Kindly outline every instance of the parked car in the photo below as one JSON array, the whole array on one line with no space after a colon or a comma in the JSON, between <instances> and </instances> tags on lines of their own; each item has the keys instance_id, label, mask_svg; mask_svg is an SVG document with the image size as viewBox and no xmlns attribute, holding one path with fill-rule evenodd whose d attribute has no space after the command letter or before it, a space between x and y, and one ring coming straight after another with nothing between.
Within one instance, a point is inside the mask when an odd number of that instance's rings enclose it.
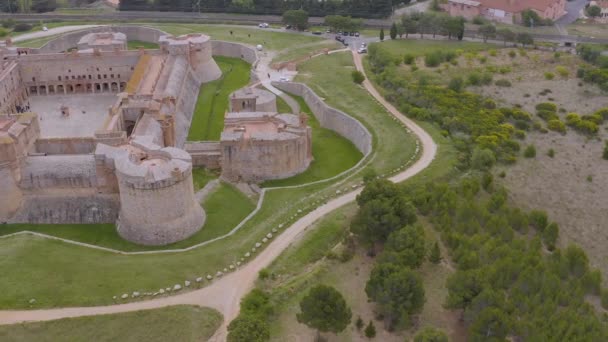
<instances>
[{"instance_id":1,"label":"parked car","mask_svg":"<svg viewBox=\"0 0 608 342\"><path fill-rule=\"evenodd\" d=\"M362 54L367 53L367 49L366 47L362 47L360 48L356 51L360 54Z\"/></svg>"},{"instance_id":2,"label":"parked car","mask_svg":"<svg viewBox=\"0 0 608 342\"><path fill-rule=\"evenodd\" d=\"M292 25L286 25L285 28L288 29L292 29Z\"/></svg>"},{"instance_id":3,"label":"parked car","mask_svg":"<svg viewBox=\"0 0 608 342\"><path fill-rule=\"evenodd\" d=\"M283 76L281 76L279 80L281 82L289 82L289 79L287 77Z\"/></svg>"},{"instance_id":4,"label":"parked car","mask_svg":"<svg viewBox=\"0 0 608 342\"><path fill-rule=\"evenodd\" d=\"M368 45L364 42L362 42L360 46L362 48L366 48L367 46Z\"/></svg>"},{"instance_id":5,"label":"parked car","mask_svg":"<svg viewBox=\"0 0 608 342\"><path fill-rule=\"evenodd\" d=\"M343 34L341 35L345 36L349 36L349 32L347 31L345 31L341 33Z\"/></svg>"},{"instance_id":6,"label":"parked car","mask_svg":"<svg viewBox=\"0 0 608 342\"><path fill-rule=\"evenodd\" d=\"M359 37L360 35L360 33L359 32L355 32L355 37Z\"/></svg>"},{"instance_id":7,"label":"parked car","mask_svg":"<svg viewBox=\"0 0 608 342\"><path fill-rule=\"evenodd\" d=\"M339 35L336 35L335 38L336 41L340 41L341 43L343 41L343 37Z\"/></svg>"},{"instance_id":8,"label":"parked car","mask_svg":"<svg viewBox=\"0 0 608 342\"><path fill-rule=\"evenodd\" d=\"M355 36L355 32L350 32L349 35L351 36Z\"/></svg>"},{"instance_id":9,"label":"parked car","mask_svg":"<svg viewBox=\"0 0 608 342\"><path fill-rule=\"evenodd\" d=\"M312 34L315 35L320 35L323 33L320 31L313 31Z\"/></svg>"},{"instance_id":10,"label":"parked car","mask_svg":"<svg viewBox=\"0 0 608 342\"><path fill-rule=\"evenodd\" d=\"M260 28L268 28L269 26L269 24L267 23L261 23L257 26Z\"/></svg>"}]
</instances>

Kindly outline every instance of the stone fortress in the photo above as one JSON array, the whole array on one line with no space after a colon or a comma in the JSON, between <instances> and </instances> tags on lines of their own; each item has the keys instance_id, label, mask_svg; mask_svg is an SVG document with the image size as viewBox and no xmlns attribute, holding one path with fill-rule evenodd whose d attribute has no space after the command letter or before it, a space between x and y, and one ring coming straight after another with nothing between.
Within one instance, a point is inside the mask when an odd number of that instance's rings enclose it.
<instances>
[{"instance_id":1,"label":"stone fortress","mask_svg":"<svg viewBox=\"0 0 608 342\"><path fill-rule=\"evenodd\" d=\"M126 34L113 31L96 31L48 45L62 47L58 52L13 47L10 41L0 45L0 216L0 222L45 223L116 223L119 234L128 241L148 245L164 245L185 239L200 230L205 221L205 213L193 194L192 165L222 169L222 177L228 180L253 182L289 177L306 170L312 160L311 131L305 116L277 113L275 95L260 89L245 88L230 95L230 112L225 115L225 126L220 142L186 142L200 86L222 76L212 56L215 45L220 53L252 59L256 52L232 43L214 44L207 35L195 34L180 36L158 35L159 50L127 50Z\"/></svg>"}]
</instances>

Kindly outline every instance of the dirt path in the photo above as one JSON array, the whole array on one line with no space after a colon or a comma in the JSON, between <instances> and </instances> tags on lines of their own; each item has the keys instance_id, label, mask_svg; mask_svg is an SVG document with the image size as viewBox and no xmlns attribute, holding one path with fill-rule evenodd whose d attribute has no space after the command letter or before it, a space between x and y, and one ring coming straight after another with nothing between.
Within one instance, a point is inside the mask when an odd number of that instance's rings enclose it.
<instances>
[{"instance_id":1,"label":"dirt path","mask_svg":"<svg viewBox=\"0 0 608 342\"><path fill-rule=\"evenodd\" d=\"M12 324L29 321L47 321L70 317L110 314L163 307L180 304L192 304L214 308L222 313L224 317L224 323L210 341L225 341L227 333L227 324L238 315L240 299L251 290L260 270L266 267L288 247L301 236L303 232L315 222L335 210L355 200L361 189L359 189L334 199L304 216L279 235L261 252L251 261L236 271L226 275L205 288L173 296L138 302L108 306L64 308L39 310L7 311L0 311L0 324ZM371 84L366 80L363 85L389 112L402 122L406 124L413 133L417 135L422 149L420 157L410 168L389 179L394 182L401 182L424 170L434 159L437 148L430 135L412 121L401 114L381 96ZM358 70L364 72L360 55L353 53L355 64Z\"/></svg>"}]
</instances>

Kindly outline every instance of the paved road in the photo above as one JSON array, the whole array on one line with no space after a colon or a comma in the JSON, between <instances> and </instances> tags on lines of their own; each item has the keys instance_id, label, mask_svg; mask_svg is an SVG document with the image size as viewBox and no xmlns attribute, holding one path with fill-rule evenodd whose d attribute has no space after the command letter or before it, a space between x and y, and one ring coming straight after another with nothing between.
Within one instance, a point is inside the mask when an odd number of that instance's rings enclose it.
<instances>
[{"instance_id":1,"label":"paved road","mask_svg":"<svg viewBox=\"0 0 608 342\"><path fill-rule=\"evenodd\" d=\"M579 17L581 11L590 0L575 0L571 1L566 1L566 8L567 14L562 17L556 21L556 25L563 27L576 21Z\"/></svg>"},{"instance_id":2,"label":"paved road","mask_svg":"<svg viewBox=\"0 0 608 342\"><path fill-rule=\"evenodd\" d=\"M217 280L205 288L173 296L132 303L97 307L82 307L39 310L5 311L0 311L0 324L12 324L30 321L46 321L64 318L118 313L157 308L181 304L192 304L214 308L222 313L224 317L224 322L211 341L226 341L227 329L227 324L238 315L240 299L252 289L260 270L266 267L288 247L301 236L305 230L318 220L335 210L356 200L356 196L363 190L359 189L334 199L311 212L301 218L270 242L268 247L261 252L252 260L236 271ZM436 154L437 147L430 135L415 123L400 113L379 94L370 82L366 80L363 85L388 111L407 126L419 139L421 151L420 158L406 170L390 178L393 182L401 182L417 174L429 166ZM353 52L353 56L357 70L365 72L362 66L361 56Z\"/></svg>"}]
</instances>

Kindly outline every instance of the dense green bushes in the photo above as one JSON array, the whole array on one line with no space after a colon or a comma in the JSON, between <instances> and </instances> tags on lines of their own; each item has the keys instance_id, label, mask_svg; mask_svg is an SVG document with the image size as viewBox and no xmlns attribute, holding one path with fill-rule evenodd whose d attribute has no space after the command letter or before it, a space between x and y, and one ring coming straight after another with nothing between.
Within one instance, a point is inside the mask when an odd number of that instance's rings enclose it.
<instances>
[{"instance_id":1,"label":"dense green bushes","mask_svg":"<svg viewBox=\"0 0 608 342\"><path fill-rule=\"evenodd\" d=\"M545 212L535 211L527 214L506 204L506 191L500 189L490 192L483 193L477 180L468 178L456 185L432 183L410 189L406 192L421 214L425 214L438 231L449 250L451 258L456 264L457 270L449 279L447 284L449 293L446 305L451 308L464 310L463 317L468 326L471 340L502 340L509 336L516 339L536 341L608 340L608 329L584 297L600 293L601 276L598 271L590 270L585 252L578 247L571 246L562 251L555 246L558 235L558 225L548 222ZM553 253L547 254L542 248L542 244ZM534 235L529 236L529 228L534 228Z\"/></svg>"},{"instance_id":2,"label":"dense green bushes","mask_svg":"<svg viewBox=\"0 0 608 342\"><path fill-rule=\"evenodd\" d=\"M231 322L228 327L228 336L227 340L230 342L249 342L254 341L259 342L268 341L270 338L270 326L268 322L274 310L273 306L270 301L270 295L259 289L254 289L246 296L241 301L241 310L238 317Z\"/></svg>"}]
</instances>

